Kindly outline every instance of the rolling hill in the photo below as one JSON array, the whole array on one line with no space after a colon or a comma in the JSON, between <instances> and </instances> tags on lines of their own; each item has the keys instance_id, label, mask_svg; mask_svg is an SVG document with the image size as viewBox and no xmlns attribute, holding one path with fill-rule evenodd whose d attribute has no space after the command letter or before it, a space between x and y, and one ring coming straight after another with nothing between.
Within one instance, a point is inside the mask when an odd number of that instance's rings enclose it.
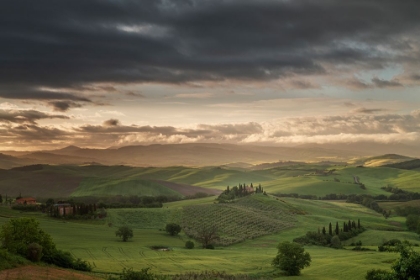
<instances>
[{"instance_id":1,"label":"rolling hill","mask_svg":"<svg viewBox=\"0 0 420 280\"><path fill-rule=\"evenodd\" d=\"M227 187L242 184L261 184L266 191L273 194L280 193L286 194L293 193L308 195L324 196L331 193L354 194L369 194L374 195L387 194L381 187L388 185L411 191L420 192L420 172L413 170L406 170L387 167L363 167L330 165L326 163L294 164L284 165L272 168L254 170L217 167L207 167L197 168L177 166L167 167L137 167L118 165L113 166L97 165L34 165L4 170L0 170L0 193L15 196L19 194L38 197L95 196L124 195L145 195L154 196L158 195L183 196L191 195L199 192L215 195L219 193ZM354 180L355 176L367 189L362 189Z\"/></svg>"},{"instance_id":2,"label":"rolling hill","mask_svg":"<svg viewBox=\"0 0 420 280\"><path fill-rule=\"evenodd\" d=\"M237 162L241 162L241 166L270 162L287 161L321 161L326 159L336 161L346 161L356 157L367 156L372 154L315 147L284 147L264 146L221 144L208 144L198 143L196 144L185 144L137 146L128 146L119 148L99 149L90 149L71 146L62 149L46 151L30 152L24 153L4 152L2 153L13 155L13 161L10 166L6 166L6 160L0 168L10 168L19 165L25 165L38 163L47 164L81 164L94 162L106 165L152 166L159 167L179 165L194 167L213 166L218 166Z\"/></svg>"}]
</instances>

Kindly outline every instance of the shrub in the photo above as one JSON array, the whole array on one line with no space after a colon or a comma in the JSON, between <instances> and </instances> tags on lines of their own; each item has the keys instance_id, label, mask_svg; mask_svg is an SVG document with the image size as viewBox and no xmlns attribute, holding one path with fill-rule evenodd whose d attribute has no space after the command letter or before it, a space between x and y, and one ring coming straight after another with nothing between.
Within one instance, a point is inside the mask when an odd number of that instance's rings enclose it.
<instances>
[{"instance_id":1,"label":"shrub","mask_svg":"<svg viewBox=\"0 0 420 280\"><path fill-rule=\"evenodd\" d=\"M40 210L40 207L37 205L27 205L15 204L17 205L13 205L12 208L14 210L16 210L24 212L35 212Z\"/></svg>"},{"instance_id":2,"label":"shrub","mask_svg":"<svg viewBox=\"0 0 420 280\"><path fill-rule=\"evenodd\" d=\"M304 245L310 245L327 246L331 241L331 236L327 234L323 234L315 232L308 231L305 236L300 237L293 239L293 243L294 242Z\"/></svg>"},{"instance_id":3,"label":"shrub","mask_svg":"<svg viewBox=\"0 0 420 280\"><path fill-rule=\"evenodd\" d=\"M352 250L355 251L375 251L375 250L359 246L354 247Z\"/></svg>"},{"instance_id":4,"label":"shrub","mask_svg":"<svg viewBox=\"0 0 420 280\"><path fill-rule=\"evenodd\" d=\"M51 254L45 255L42 258L43 261L50 264L53 264L60 267L67 268L72 268L73 262L73 256L68 252L67 252L60 250L54 250Z\"/></svg>"},{"instance_id":5,"label":"shrub","mask_svg":"<svg viewBox=\"0 0 420 280\"><path fill-rule=\"evenodd\" d=\"M181 226L175 223L171 223L167 224L165 229L167 233L168 233L173 236L177 235L181 230Z\"/></svg>"},{"instance_id":6,"label":"shrub","mask_svg":"<svg viewBox=\"0 0 420 280\"><path fill-rule=\"evenodd\" d=\"M378 251L381 252L397 252L399 251L398 246L399 246L403 243L398 239L392 239L388 241L383 243L383 244L378 246Z\"/></svg>"},{"instance_id":7,"label":"shrub","mask_svg":"<svg viewBox=\"0 0 420 280\"><path fill-rule=\"evenodd\" d=\"M185 246L187 249L193 249L195 245L193 241L186 241Z\"/></svg>"},{"instance_id":8,"label":"shrub","mask_svg":"<svg viewBox=\"0 0 420 280\"><path fill-rule=\"evenodd\" d=\"M342 247L341 245L341 241L339 237L339 236L336 235L332 237L331 242L331 247L338 249Z\"/></svg>"},{"instance_id":9,"label":"shrub","mask_svg":"<svg viewBox=\"0 0 420 280\"><path fill-rule=\"evenodd\" d=\"M47 263L56 265L57 266L65 268L71 268L76 270L85 271L91 271L92 269L91 265L87 262L80 259L74 259L74 257L68 252L60 250L54 250L51 254L42 257L42 260Z\"/></svg>"},{"instance_id":10,"label":"shrub","mask_svg":"<svg viewBox=\"0 0 420 280\"><path fill-rule=\"evenodd\" d=\"M6 248L9 252L20 255L26 257L28 253L28 244L35 243L39 244L43 249L44 256L48 254L55 250L55 245L52 240L51 236L43 231L39 226L39 222L32 218L13 218L3 225L0 231L0 240L2 240L4 248Z\"/></svg>"},{"instance_id":11,"label":"shrub","mask_svg":"<svg viewBox=\"0 0 420 280\"><path fill-rule=\"evenodd\" d=\"M74 260L72 268L76 270L83 271L92 271L92 266L86 261L79 258L75 259L77 260Z\"/></svg>"},{"instance_id":12,"label":"shrub","mask_svg":"<svg viewBox=\"0 0 420 280\"><path fill-rule=\"evenodd\" d=\"M151 268L144 268L140 270L142 271L133 271L133 268L127 269L124 268L121 277L120 275L120 280L152 280L156 279L156 276L153 274L149 272L149 269Z\"/></svg>"},{"instance_id":13,"label":"shrub","mask_svg":"<svg viewBox=\"0 0 420 280\"><path fill-rule=\"evenodd\" d=\"M367 271L365 278L367 280L382 280L391 279L393 278L388 278L390 273L388 271L380 269L374 269Z\"/></svg>"},{"instance_id":14,"label":"shrub","mask_svg":"<svg viewBox=\"0 0 420 280\"><path fill-rule=\"evenodd\" d=\"M0 271L6 269L8 269L16 267L20 265L27 264L28 262L28 260L27 260L21 256L12 254L8 252L8 251L4 249L0 249Z\"/></svg>"},{"instance_id":15,"label":"shrub","mask_svg":"<svg viewBox=\"0 0 420 280\"><path fill-rule=\"evenodd\" d=\"M35 262L37 262L41 260L42 254L42 246L37 243L32 243L28 245L28 248L27 257L30 261Z\"/></svg>"},{"instance_id":16,"label":"shrub","mask_svg":"<svg viewBox=\"0 0 420 280\"><path fill-rule=\"evenodd\" d=\"M365 279L370 280L402 280L417 279L420 274L420 253L413 250L407 241L397 246L398 250L400 253L400 257L391 267L392 271L390 272L383 270L371 270L367 272Z\"/></svg>"}]
</instances>

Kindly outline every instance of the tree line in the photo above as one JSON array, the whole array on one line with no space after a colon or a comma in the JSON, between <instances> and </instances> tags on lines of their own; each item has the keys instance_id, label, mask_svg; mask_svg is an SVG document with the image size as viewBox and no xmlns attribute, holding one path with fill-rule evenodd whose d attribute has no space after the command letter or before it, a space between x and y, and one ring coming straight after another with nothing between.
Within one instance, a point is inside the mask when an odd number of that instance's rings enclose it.
<instances>
[{"instance_id":1,"label":"tree line","mask_svg":"<svg viewBox=\"0 0 420 280\"><path fill-rule=\"evenodd\" d=\"M361 233L365 230L362 226L358 218L357 222L349 220L342 222L341 228L339 222L336 222L335 226L330 222L328 226L328 229L324 226L316 231L309 231L303 236L294 239L293 242L295 242L304 245L309 244L314 245L327 246L337 248L341 248L341 241L344 241L356 236Z\"/></svg>"},{"instance_id":2,"label":"tree line","mask_svg":"<svg viewBox=\"0 0 420 280\"><path fill-rule=\"evenodd\" d=\"M245 184L239 184L239 186L235 186L233 187L227 186L227 188L221 193L217 199L220 202L226 202L234 200L234 199L242 197L247 196L254 193L261 193L266 194L266 193L263 188L260 184L256 187L254 188L253 184L248 185L244 183Z\"/></svg>"}]
</instances>

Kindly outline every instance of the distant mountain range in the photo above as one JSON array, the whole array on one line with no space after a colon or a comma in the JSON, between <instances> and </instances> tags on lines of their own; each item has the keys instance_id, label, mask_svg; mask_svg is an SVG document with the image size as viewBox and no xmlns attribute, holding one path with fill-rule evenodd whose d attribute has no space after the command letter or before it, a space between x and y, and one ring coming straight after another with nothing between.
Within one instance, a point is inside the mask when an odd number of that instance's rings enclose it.
<instances>
[{"instance_id":1,"label":"distant mountain range","mask_svg":"<svg viewBox=\"0 0 420 280\"><path fill-rule=\"evenodd\" d=\"M149 145L127 146L119 148L97 149L82 148L75 146L69 146L61 149L45 151L27 152L4 151L0 153L0 168L6 169L21 166L35 164L92 164L115 165L146 166L154 166L158 167L179 165L200 167L205 166L216 166L240 163L242 168L248 165L253 165L276 162L274 163L289 161L320 162L347 162L356 158L381 155L385 153L399 153L405 155L418 156L412 147L402 145L370 144L366 143L358 144L328 144L321 145L315 144L292 147L261 146L248 145L191 143L187 144Z\"/></svg>"}]
</instances>

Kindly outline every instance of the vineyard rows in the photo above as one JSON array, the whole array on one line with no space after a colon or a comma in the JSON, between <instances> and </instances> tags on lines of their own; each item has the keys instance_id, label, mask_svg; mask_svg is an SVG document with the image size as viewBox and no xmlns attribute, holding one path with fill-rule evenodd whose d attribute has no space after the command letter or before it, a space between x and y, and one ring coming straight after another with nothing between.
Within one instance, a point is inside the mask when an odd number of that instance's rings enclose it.
<instances>
[{"instance_id":1,"label":"vineyard rows","mask_svg":"<svg viewBox=\"0 0 420 280\"><path fill-rule=\"evenodd\" d=\"M278 232L285 229L293 226L296 220L293 213L292 213L278 201L271 201L274 203L267 203L267 201L260 201L252 197L246 197L235 203L188 206L184 208L182 223L182 228L187 235L194 237L197 235L197 230L205 226L214 225L218 228L218 232L220 236L219 245L226 246L249 239Z\"/></svg>"}]
</instances>

